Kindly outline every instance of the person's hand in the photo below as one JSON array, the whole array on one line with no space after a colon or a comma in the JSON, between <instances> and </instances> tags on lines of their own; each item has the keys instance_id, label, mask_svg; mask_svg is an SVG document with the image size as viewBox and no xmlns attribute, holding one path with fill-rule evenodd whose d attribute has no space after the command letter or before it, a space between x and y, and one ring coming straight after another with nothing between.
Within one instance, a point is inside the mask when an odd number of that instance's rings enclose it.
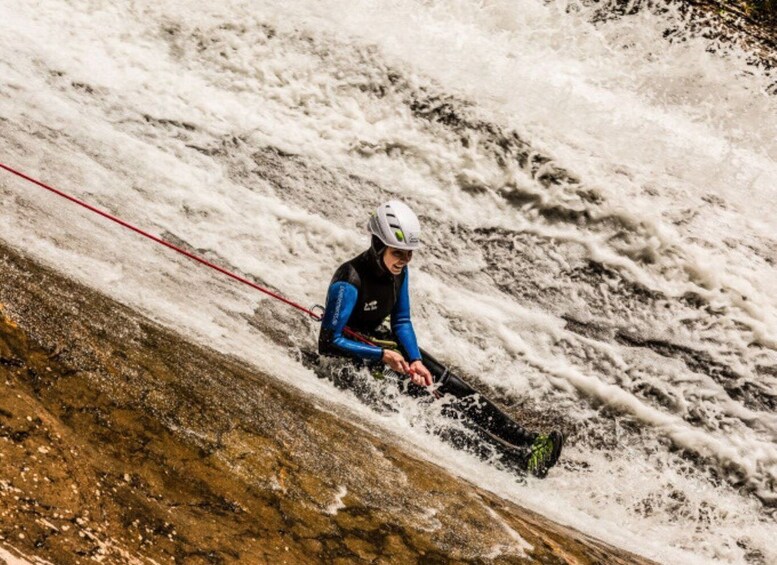
<instances>
[{"instance_id":1,"label":"person's hand","mask_svg":"<svg viewBox=\"0 0 777 565\"><path fill-rule=\"evenodd\" d=\"M411 380L416 384L420 386L429 386L433 384L433 378L429 370L424 365L421 360L416 360L410 364L410 372Z\"/></svg>"},{"instance_id":2,"label":"person's hand","mask_svg":"<svg viewBox=\"0 0 777 565\"><path fill-rule=\"evenodd\" d=\"M385 349L382 357L382 361L391 368L391 369L400 374L406 374L410 373L410 366L401 354L391 349Z\"/></svg>"}]
</instances>

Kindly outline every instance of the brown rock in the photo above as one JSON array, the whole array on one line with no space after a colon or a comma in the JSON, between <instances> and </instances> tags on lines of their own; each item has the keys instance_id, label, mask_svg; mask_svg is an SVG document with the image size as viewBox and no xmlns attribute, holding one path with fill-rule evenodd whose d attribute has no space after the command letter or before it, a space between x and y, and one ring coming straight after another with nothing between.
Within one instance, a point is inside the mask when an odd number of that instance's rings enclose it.
<instances>
[{"instance_id":1,"label":"brown rock","mask_svg":"<svg viewBox=\"0 0 777 565\"><path fill-rule=\"evenodd\" d=\"M132 557L164 563L307 563L311 562L446 563L496 560L501 563L629 563L646 561L556 524L410 456L378 430L374 435L322 410L295 389L215 351L193 345L130 310L47 269L0 245L0 466L0 535L25 555L65 565L100 558L103 563L127 563ZM514 548L517 534L533 548L526 554ZM495 515L513 531L494 526ZM339 499L345 507L332 506Z\"/></svg>"}]
</instances>

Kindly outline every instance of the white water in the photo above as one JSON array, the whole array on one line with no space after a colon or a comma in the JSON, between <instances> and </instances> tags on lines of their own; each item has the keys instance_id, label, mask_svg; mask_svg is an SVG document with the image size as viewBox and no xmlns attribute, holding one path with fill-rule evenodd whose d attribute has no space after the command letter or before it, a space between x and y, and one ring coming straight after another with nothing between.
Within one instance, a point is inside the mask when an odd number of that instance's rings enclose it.
<instances>
[{"instance_id":1,"label":"white water","mask_svg":"<svg viewBox=\"0 0 777 565\"><path fill-rule=\"evenodd\" d=\"M711 54L709 40L666 41L663 30L683 25L677 14L639 14L594 26L587 8L527 1L349 1L227 2L205 9L200 2L5 2L0 5L0 160L160 234L167 232L307 304L321 302L333 269L365 246L364 222L371 207L397 195L421 211L429 243L412 268L414 320L423 343L504 400L524 399L528 409L560 418L573 434L562 465L544 483L516 484L509 476L440 443L412 426L418 408L406 402L398 415L379 415L357 405L356 413L406 438L419 452L478 484L627 549L667 562L769 562L777 559L770 536L776 524L764 501L775 501L777 418L768 404L777 392L777 239L777 101L764 93L773 78L750 66L736 49ZM351 399L317 378L259 329L274 315L282 325L294 319L267 301L5 173L0 179L0 237L154 318L344 407ZM479 120L513 133L582 181L545 187L513 158L500 163L495 132L471 125ZM419 116L418 101L443 97L470 123L456 129ZM313 329L295 331L294 340L310 347L316 338ZM685 348L681 354L660 349L668 342ZM567 319L588 324L583 336ZM608 269L604 273L587 269L589 260ZM652 340L653 350L632 340Z\"/></svg>"}]
</instances>

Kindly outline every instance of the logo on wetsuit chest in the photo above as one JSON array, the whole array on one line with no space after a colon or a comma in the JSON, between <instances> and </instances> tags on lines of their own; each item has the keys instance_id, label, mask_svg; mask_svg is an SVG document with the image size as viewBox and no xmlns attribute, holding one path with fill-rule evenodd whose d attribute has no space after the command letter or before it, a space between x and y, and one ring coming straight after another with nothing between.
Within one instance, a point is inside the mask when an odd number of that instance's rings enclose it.
<instances>
[{"instance_id":1,"label":"logo on wetsuit chest","mask_svg":"<svg viewBox=\"0 0 777 565\"><path fill-rule=\"evenodd\" d=\"M364 304L364 311L373 311L377 310L377 300L373 300Z\"/></svg>"}]
</instances>

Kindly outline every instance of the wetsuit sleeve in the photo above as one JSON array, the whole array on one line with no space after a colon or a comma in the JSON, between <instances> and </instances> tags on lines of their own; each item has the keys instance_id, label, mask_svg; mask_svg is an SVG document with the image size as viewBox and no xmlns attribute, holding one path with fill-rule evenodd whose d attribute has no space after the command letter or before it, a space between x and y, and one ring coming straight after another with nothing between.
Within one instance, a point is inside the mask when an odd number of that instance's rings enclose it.
<instances>
[{"instance_id":1,"label":"wetsuit sleeve","mask_svg":"<svg viewBox=\"0 0 777 565\"><path fill-rule=\"evenodd\" d=\"M338 281L331 284L328 291L325 311L322 321L322 337L332 346L346 354L368 360L381 360L384 351L379 347L362 343L344 336L343 331L352 313L358 297L358 289L348 282Z\"/></svg>"},{"instance_id":2,"label":"wetsuit sleeve","mask_svg":"<svg viewBox=\"0 0 777 565\"><path fill-rule=\"evenodd\" d=\"M391 321L392 331L407 354L411 362L422 358L412 324L410 316L409 285L409 272L406 270L404 279L401 286L397 300L391 314Z\"/></svg>"}]
</instances>

